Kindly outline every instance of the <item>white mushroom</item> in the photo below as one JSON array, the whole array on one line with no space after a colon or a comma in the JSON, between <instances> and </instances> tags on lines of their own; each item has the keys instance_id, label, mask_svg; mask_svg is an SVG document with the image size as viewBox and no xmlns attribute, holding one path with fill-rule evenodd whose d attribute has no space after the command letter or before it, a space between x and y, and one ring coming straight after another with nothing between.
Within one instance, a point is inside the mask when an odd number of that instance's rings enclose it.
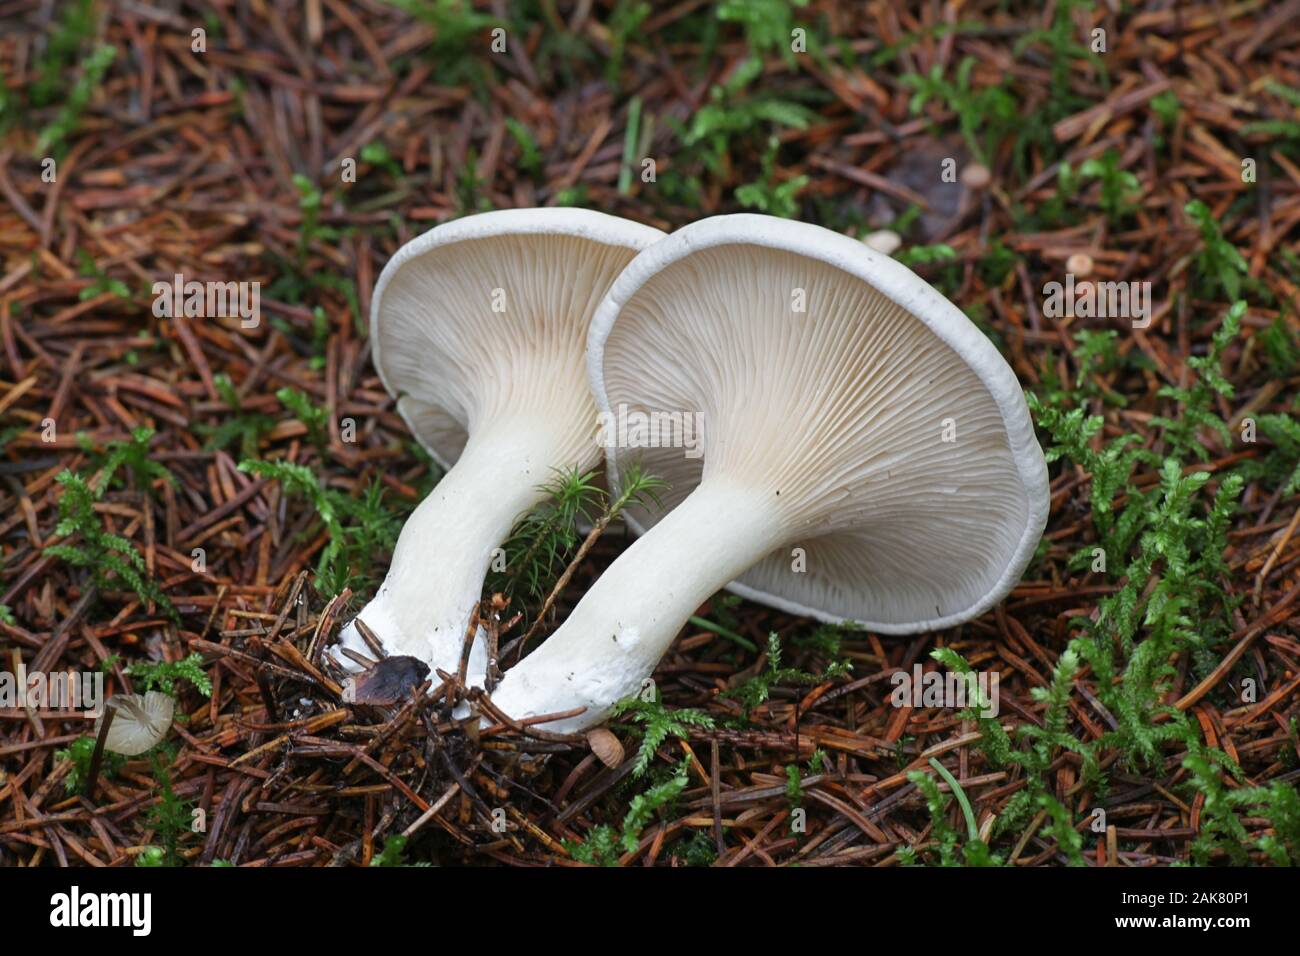
<instances>
[{"instance_id":1,"label":"white mushroom","mask_svg":"<svg viewBox=\"0 0 1300 956\"><path fill-rule=\"evenodd\" d=\"M385 267L376 285L371 310L371 340L375 367L414 435L441 466L450 469L403 526L386 579L359 616L391 655L410 655L453 674L457 671L472 609L479 598L494 549L507 538L516 519L542 500L541 488L560 469L593 467L601 456L594 440L595 412L585 379L584 350L589 320L614 279L635 253L663 236L658 230L597 212L578 209L527 209L490 212L441 225L402 246ZM468 666L472 683L481 683L487 657L480 630ZM341 631L343 646L370 656L354 621Z\"/></svg>"},{"instance_id":2,"label":"white mushroom","mask_svg":"<svg viewBox=\"0 0 1300 956\"><path fill-rule=\"evenodd\" d=\"M686 227L637 256L621 276L593 320L588 355L591 384L602 414L703 412L703 459L685 457L680 448L606 449L612 482L625 458L640 456L644 469L671 482L664 513L631 512L628 522L645 533L600 577L553 636L506 675L492 700L516 720L585 706L585 714L544 724L550 730L577 730L599 722L614 702L637 691L693 611L721 587L793 613L833 622L851 621L883 634L903 634L949 627L987 611L1017 582L1041 537L1049 506L1047 470L1017 378L992 345L958 309L907 268L853 240L817 227L748 214L712 218Z\"/></svg>"},{"instance_id":3,"label":"white mushroom","mask_svg":"<svg viewBox=\"0 0 1300 956\"><path fill-rule=\"evenodd\" d=\"M884 255L893 255L900 247L902 243L901 236L895 231L888 229L875 230L864 237L863 242L871 249Z\"/></svg>"},{"instance_id":4,"label":"white mushroom","mask_svg":"<svg viewBox=\"0 0 1300 956\"><path fill-rule=\"evenodd\" d=\"M109 698L105 706L105 714L96 720L95 731L97 737L109 710L113 711L113 717L103 746L107 751L128 756L136 756L149 750L162 740L172 724L175 702L171 695L157 691L150 691L145 694L119 694Z\"/></svg>"},{"instance_id":5,"label":"white mushroom","mask_svg":"<svg viewBox=\"0 0 1300 956\"><path fill-rule=\"evenodd\" d=\"M992 180L992 174L988 167L979 163L970 163L963 168L960 177L962 184L971 190L981 190L986 188Z\"/></svg>"},{"instance_id":6,"label":"white mushroom","mask_svg":"<svg viewBox=\"0 0 1300 956\"><path fill-rule=\"evenodd\" d=\"M1072 253L1066 260L1066 272L1073 275L1079 279L1086 279L1093 273L1094 261L1088 253Z\"/></svg>"}]
</instances>

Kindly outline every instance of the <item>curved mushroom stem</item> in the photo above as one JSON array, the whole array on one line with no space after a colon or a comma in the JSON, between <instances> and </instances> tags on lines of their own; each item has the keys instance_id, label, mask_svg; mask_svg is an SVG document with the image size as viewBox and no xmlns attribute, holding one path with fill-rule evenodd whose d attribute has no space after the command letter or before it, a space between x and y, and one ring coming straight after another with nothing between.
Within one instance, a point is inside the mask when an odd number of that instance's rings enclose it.
<instances>
[{"instance_id":1,"label":"curved mushroom stem","mask_svg":"<svg viewBox=\"0 0 1300 956\"><path fill-rule=\"evenodd\" d=\"M553 477L554 470L569 463L555 461L556 449L565 445L537 422L514 420L475 430L458 460L414 511L400 533L386 579L358 617L375 633L389 655L411 655L452 674L458 671L470 615L479 598L495 550L506 541L516 520L545 497L541 487ZM487 663L485 635L480 628L474 641L467 675L471 686L482 686ZM372 657L353 622L340 633L343 646ZM342 658L344 665L356 669L349 659Z\"/></svg>"},{"instance_id":2,"label":"curved mushroom stem","mask_svg":"<svg viewBox=\"0 0 1300 956\"><path fill-rule=\"evenodd\" d=\"M777 512L762 493L718 477L706 478L689 496L621 555L599 578L552 637L506 674L491 700L511 718L520 719L585 707L586 713L542 725L547 731L574 732L600 723L615 702L638 692L687 620L704 601L786 540Z\"/></svg>"}]
</instances>

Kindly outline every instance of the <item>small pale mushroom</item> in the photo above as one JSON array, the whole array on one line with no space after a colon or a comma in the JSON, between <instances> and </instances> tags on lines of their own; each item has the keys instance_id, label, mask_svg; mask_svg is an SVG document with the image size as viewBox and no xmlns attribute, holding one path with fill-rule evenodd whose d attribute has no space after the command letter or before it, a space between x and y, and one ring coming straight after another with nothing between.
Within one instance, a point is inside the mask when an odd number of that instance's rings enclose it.
<instances>
[{"instance_id":1,"label":"small pale mushroom","mask_svg":"<svg viewBox=\"0 0 1300 956\"><path fill-rule=\"evenodd\" d=\"M98 737L110 708L114 713L103 746L108 751L127 756L136 756L150 750L164 738L172 723L175 705L174 697L158 691L150 691L145 694L120 694L110 697L105 705L105 713L98 718L95 725L95 733Z\"/></svg>"},{"instance_id":2,"label":"small pale mushroom","mask_svg":"<svg viewBox=\"0 0 1300 956\"><path fill-rule=\"evenodd\" d=\"M1066 272L1073 275L1078 279L1084 279L1091 276L1095 263L1089 254L1080 252L1071 254L1066 261Z\"/></svg>"},{"instance_id":3,"label":"small pale mushroom","mask_svg":"<svg viewBox=\"0 0 1300 956\"><path fill-rule=\"evenodd\" d=\"M542 208L490 212L445 223L403 245L384 268L373 294L370 337L374 366L416 439L447 472L403 526L385 581L359 615L390 655L410 655L449 673L457 673L472 610L478 601L494 550L506 540L516 520L544 498L542 488L560 469L589 469L599 461L596 413L585 379L584 350L589 321L612 281L637 252L663 236L658 230L591 210ZM476 633L466 675L471 685L481 686L486 668L486 643L481 627ZM372 656L354 620L341 630L342 646L368 657Z\"/></svg>"},{"instance_id":4,"label":"small pale mushroom","mask_svg":"<svg viewBox=\"0 0 1300 956\"><path fill-rule=\"evenodd\" d=\"M648 414L702 411L704 418L703 457L686 457L681 447L606 448L612 483L632 460L670 483L663 512L632 510L627 521L642 535L605 571L552 636L506 675L491 699L516 720L584 708L581 715L542 723L547 730L576 731L601 722L612 704L636 692L695 610L720 588L822 622L852 622L882 634L907 634L951 627L989 610L1016 584L1040 540L1049 508L1047 469L1020 386L993 344L954 305L904 266L850 238L816 227L752 214L700 220L641 253L620 276L593 321L589 342L589 378L602 414L625 408Z\"/></svg>"},{"instance_id":5,"label":"small pale mushroom","mask_svg":"<svg viewBox=\"0 0 1300 956\"><path fill-rule=\"evenodd\" d=\"M971 190L981 190L987 188L991 181L991 172L988 167L980 163L970 163L963 168L960 177L962 184Z\"/></svg>"},{"instance_id":6,"label":"small pale mushroom","mask_svg":"<svg viewBox=\"0 0 1300 956\"><path fill-rule=\"evenodd\" d=\"M622 744L614 734L605 728L593 728L587 732L587 741L596 757L606 766L612 769L616 769L622 764L624 757L624 750Z\"/></svg>"},{"instance_id":7,"label":"small pale mushroom","mask_svg":"<svg viewBox=\"0 0 1300 956\"><path fill-rule=\"evenodd\" d=\"M881 229L872 232L865 236L862 241L871 249L884 255L891 255L899 249L902 243L902 237L896 232L889 229Z\"/></svg>"}]
</instances>

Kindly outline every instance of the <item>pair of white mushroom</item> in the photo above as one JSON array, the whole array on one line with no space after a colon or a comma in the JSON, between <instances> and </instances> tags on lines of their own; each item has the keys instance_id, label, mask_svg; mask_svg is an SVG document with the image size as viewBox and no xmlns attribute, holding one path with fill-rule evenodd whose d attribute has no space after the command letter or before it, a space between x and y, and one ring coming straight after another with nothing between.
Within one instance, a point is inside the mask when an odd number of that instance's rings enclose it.
<instances>
[{"instance_id":1,"label":"pair of white mushroom","mask_svg":"<svg viewBox=\"0 0 1300 956\"><path fill-rule=\"evenodd\" d=\"M633 415L702 416L701 456L671 441L647 448L606 447L607 475L615 488L624 464L638 455L646 471L670 482L662 512L631 511L627 519L640 536L592 586L559 629L504 677L491 699L516 720L585 708L580 715L549 722L546 729L573 732L599 723L617 700L637 692L692 613L720 588L795 613L897 635L952 626L988 610L1018 581L1040 538L1049 511L1046 468L1018 382L996 350L956 307L900 263L820 227L751 214L704 219L671 235L592 211L540 209L487 213L440 226L401 248L379 278L370 325L375 365L414 434L448 472L403 528L387 579L359 616L391 654L409 654L454 673L491 556L557 469L590 468L599 462L598 423ZM480 635L470 656L469 679L480 686L487 660ZM354 622L344 630L343 645L367 653Z\"/></svg>"}]
</instances>

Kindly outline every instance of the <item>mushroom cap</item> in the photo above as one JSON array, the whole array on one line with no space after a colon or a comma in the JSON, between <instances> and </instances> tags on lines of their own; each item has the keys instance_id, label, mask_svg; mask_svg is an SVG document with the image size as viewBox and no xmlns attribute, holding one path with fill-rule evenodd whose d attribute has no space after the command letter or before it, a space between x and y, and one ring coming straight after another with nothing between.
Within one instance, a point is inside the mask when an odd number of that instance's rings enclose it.
<instances>
[{"instance_id":1,"label":"mushroom cap","mask_svg":"<svg viewBox=\"0 0 1300 956\"><path fill-rule=\"evenodd\" d=\"M606 448L607 470L615 487L624 464L638 455L645 470L671 483L661 512L631 509L627 521L640 533L713 473L763 489L783 523L787 541L727 588L752 600L828 622L850 622L887 635L940 629L977 616L1001 599L1018 581L1039 542L1050 509L1046 466L1019 383L996 349L959 309L902 264L853 240L813 225L742 213L698 221L639 254L617 280L593 320L588 341L588 372L599 413L703 413L702 457L686 457L681 447ZM806 312L793 311L797 290L804 292ZM955 428L955 441L943 441L947 426Z\"/></svg>"},{"instance_id":2,"label":"mushroom cap","mask_svg":"<svg viewBox=\"0 0 1300 956\"><path fill-rule=\"evenodd\" d=\"M419 442L444 469L456 462L476 422L530 403L556 421L570 421L576 408L586 427L590 403L583 379L582 353L590 317L616 275L635 253L664 236L660 230L596 211L568 207L490 211L442 224L407 242L394 254L380 275L372 298L370 334L373 363L386 389L397 398L397 408ZM586 448L589 433L565 436Z\"/></svg>"},{"instance_id":3,"label":"mushroom cap","mask_svg":"<svg viewBox=\"0 0 1300 956\"><path fill-rule=\"evenodd\" d=\"M175 701L171 695L157 691L150 691L145 694L118 694L110 698L106 705L106 713L96 721L95 730L97 736L109 707L116 711L104 745L106 750L128 756L136 756L149 750L163 739L173 720Z\"/></svg>"}]
</instances>

